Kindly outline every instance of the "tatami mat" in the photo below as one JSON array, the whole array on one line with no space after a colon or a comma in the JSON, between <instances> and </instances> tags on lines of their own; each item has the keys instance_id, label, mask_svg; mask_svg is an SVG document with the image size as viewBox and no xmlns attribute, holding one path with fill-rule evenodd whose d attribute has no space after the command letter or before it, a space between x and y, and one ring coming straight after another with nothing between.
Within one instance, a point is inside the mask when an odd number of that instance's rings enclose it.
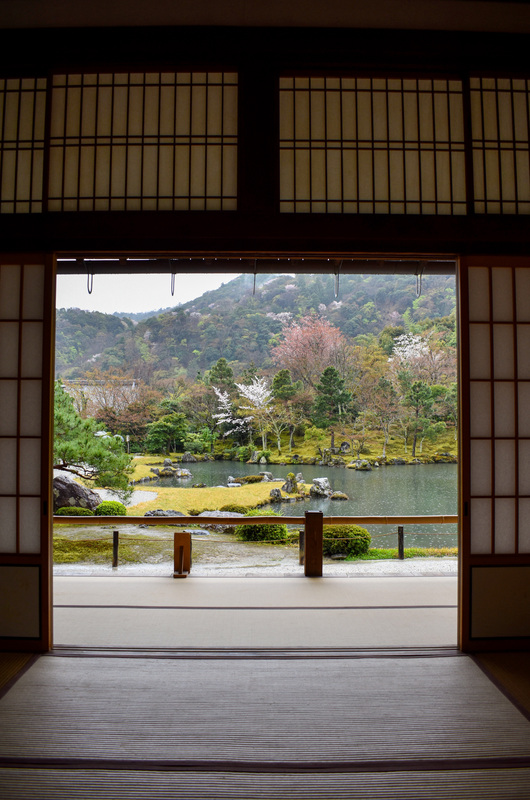
<instances>
[{"instance_id":1,"label":"tatami mat","mask_svg":"<svg viewBox=\"0 0 530 800\"><path fill-rule=\"evenodd\" d=\"M61 656L41 656L0 701L0 798L21 798L263 798L517 798L526 800L530 795L530 723L468 657L384 657L353 660L327 659L206 660Z\"/></svg>"}]
</instances>

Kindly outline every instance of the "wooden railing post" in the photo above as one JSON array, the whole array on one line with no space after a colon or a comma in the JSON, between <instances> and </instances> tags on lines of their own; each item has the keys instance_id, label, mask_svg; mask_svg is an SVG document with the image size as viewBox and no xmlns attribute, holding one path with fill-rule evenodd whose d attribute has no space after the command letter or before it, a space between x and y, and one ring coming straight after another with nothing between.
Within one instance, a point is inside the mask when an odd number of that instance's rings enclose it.
<instances>
[{"instance_id":1,"label":"wooden railing post","mask_svg":"<svg viewBox=\"0 0 530 800\"><path fill-rule=\"evenodd\" d=\"M118 565L118 561L119 541L119 531L114 529L113 534L113 554L112 567L117 569Z\"/></svg>"},{"instance_id":2,"label":"wooden railing post","mask_svg":"<svg viewBox=\"0 0 530 800\"><path fill-rule=\"evenodd\" d=\"M320 511L306 511L305 516L305 544L304 573L306 577L321 577L323 566L323 513Z\"/></svg>"},{"instance_id":3,"label":"wooden railing post","mask_svg":"<svg viewBox=\"0 0 530 800\"><path fill-rule=\"evenodd\" d=\"M398 526L398 559L403 560L404 558L404 526Z\"/></svg>"},{"instance_id":4,"label":"wooden railing post","mask_svg":"<svg viewBox=\"0 0 530 800\"><path fill-rule=\"evenodd\" d=\"M305 553L305 530L302 528L299 532L299 565L304 565Z\"/></svg>"},{"instance_id":5,"label":"wooden railing post","mask_svg":"<svg viewBox=\"0 0 530 800\"><path fill-rule=\"evenodd\" d=\"M174 569L173 578L185 578L191 570L191 533L183 531L176 531L174 534Z\"/></svg>"}]
</instances>

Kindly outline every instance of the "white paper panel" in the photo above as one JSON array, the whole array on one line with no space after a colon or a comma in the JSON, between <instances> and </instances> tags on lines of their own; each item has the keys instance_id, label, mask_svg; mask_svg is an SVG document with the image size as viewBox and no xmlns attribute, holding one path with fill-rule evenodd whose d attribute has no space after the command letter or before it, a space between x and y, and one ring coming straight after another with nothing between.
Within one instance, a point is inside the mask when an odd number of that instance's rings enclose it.
<instances>
[{"instance_id":1,"label":"white paper panel","mask_svg":"<svg viewBox=\"0 0 530 800\"><path fill-rule=\"evenodd\" d=\"M497 498L495 501L495 553L515 553L515 530L516 526L515 519L515 499Z\"/></svg>"},{"instance_id":2,"label":"white paper panel","mask_svg":"<svg viewBox=\"0 0 530 800\"><path fill-rule=\"evenodd\" d=\"M0 319L14 319L18 318L19 312L20 281L20 265L2 265L0 268Z\"/></svg>"},{"instance_id":3,"label":"white paper panel","mask_svg":"<svg viewBox=\"0 0 530 800\"><path fill-rule=\"evenodd\" d=\"M473 498L470 503L471 523L471 541L470 545L472 554L489 554L491 551L491 529L492 521L491 517L492 501L488 499L481 499Z\"/></svg>"},{"instance_id":4,"label":"white paper panel","mask_svg":"<svg viewBox=\"0 0 530 800\"><path fill-rule=\"evenodd\" d=\"M521 322L530 322L530 268L517 268L515 271L517 320Z\"/></svg>"},{"instance_id":5,"label":"white paper panel","mask_svg":"<svg viewBox=\"0 0 530 800\"><path fill-rule=\"evenodd\" d=\"M471 410L470 421L470 435L477 438L484 437L489 437L492 435L491 416L491 384L484 382L470 382L470 406Z\"/></svg>"},{"instance_id":6,"label":"white paper panel","mask_svg":"<svg viewBox=\"0 0 530 800\"><path fill-rule=\"evenodd\" d=\"M518 375L519 379L530 379L530 325L517 325L517 353Z\"/></svg>"},{"instance_id":7,"label":"white paper panel","mask_svg":"<svg viewBox=\"0 0 530 800\"><path fill-rule=\"evenodd\" d=\"M495 494L499 496L513 496L517 493L516 480L516 452L514 440L499 440L495 442Z\"/></svg>"},{"instance_id":8,"label":"white paper panel","mask_svg":"<svg viewBox=\"0 0 530 800\"><path fill-rule=\"evenodd\" d=\"M18 388L17 380L0 380L0 436L16 436L17 432Z\"/></svg>"},{"instance_id":9,"label":"white paper panel","mask_svg":"<svg viewBox=\"0 0 530 800\"><path fill-rule=\"evenodd\" d=\"M41 381L26 380L21 382L21 409L20 432L21 436L41 436L42 385Z\"/></svg>"},{"instance_id":10,"label":"white paper panel","mask_svg":"<svg viewBox=\"0 0 530 800\"><path fill-rule=\"evenodd\" d=\"M493 343L494 363L494 377L497 379L515 379L514 344L514 327L508 324L500 325L493 325L493 331L494 339Z\"/></svg>"},{"instance_id":11,"label":"white paper panel","mask_svg":"<svg viewBox=\"0 0 530 800\"><path fill-rule=\"evenodd\" d=\"M24 322L22 325L22 352L21 377L35 378L42 376L42 355L43 351L42 328L42 323L38 322Z\"/></svg>"},{"instance_id":12,"label":"white paper panel","mask_svg":"<svg viewBox=\"0 0 530 800\"><path fill-rule=\"evenodd\" d=\"M518 443L519 457L519 495L530 495L530 440L520 439Z\"/></svg>"},{"instance_id":13,"label":"white paper panel","mask_svg":"<svg viewBox=\"0 0 530 800\"><path fill-rule=\"evenodd\" d=\"M511 268L494 268L492 271L492 290L493 312L493 320L498 321L512 321L514 312L513 301L513 291L512 286L513 272Z\"/></svg>"},{"instance_id":14,"label":"white paper panel","mask_svg":"<svg viewBox=\"0 0 530 800\"><path fill-rule=\"evenodd\" d=\"M0 495L16 494L17 455L17 443L16 439L0 439Z\"/></svg>"},{"instance_id":15,"label":"white paper panel","mask_svg":"<svg viewBox=\"0 0 530 800\"><path fill-rule=\"evenodd\" d=\"M6 497L0 497L0 553L11 553L16 552L16 498Z\"/></svg>"},{"instance_id":16,"label":"white paper panel","mask_svg":"<svg viewBox=\"0 0 530 800\"><path fill-rule=\"evenodd\" d=\"M484 495L488 496L492 494L492 485L491 440L471 440L471 495Z\"/></svg>"},{"instance_id":17,"label":"white paper panel","mask_svg":"<svg viewBox=\"0 0 530 800\"><path fill-rule=\"evenodd\" d=\"M530 553L530 498L521 498L519 501L519 532L518 553Z\"/></svg>"},{"instance_id":18,"label":"white paper panel","mask_svg":"<svg viewBox=\"0 0 530 800\"><path fill-rule=\"evenodd\" d=\"M23 495L40 495L41 489L41 439L20 439L20 446L19 479L20 493Z\"/></svg>"},{"instance_id":19,"label":"white paper panel","mask_svg":"<svg viewBox=\"0 0 530 800\"><path fill-rule=\"evenodd\" d=\"M494 385L494 431L496 437L515 437L515 384L511 382L496 382Z\"/></svg>"},{"instance_id":20,"label":"white paper panel","mask_svg":"<svg viewBox=\"0 0 530 800\"><path fill-rule=\"evenodd\" d=\"M20 529L20 553L40 553L41 502L40 498L20 498L19 503Z\"/></svg>"},{"instance_id":21,"label":"white paper panel","mask_svg":"<svg viewBox=\"0 0 530 800\"><path fill-rule=\"evenodd\" d=\"M490 347L490 326L483 324L473 324L469 326L469 342L470 376L471 379L487 379L491 377Z\"/></svg>"},{"instance_id":22,"label":"white paper panel","mask_svg":"<svg viewBox=\"0 0 530 800\"><path fill-rule=\"evenodd\" d=\"M480 267L473 267L468 270L469 290L469 317L470 321L489 321L490 317L490 301L489 278L489 269Z\"/></svg>"},{"instance_id":23,"label":"white paper panel","mask_svg":"<svg viewBox=\"0 0 530 800\"><path fill-rule=\"evenodd\" d=\"M0 322L0 377L14 378L18 376L18 353L19 325L15 322Z\"/></svg>"},{"instance_id":24,"label":"white paper panel","mask_svg":"<svg viewBox=\"0 0 530 800\"><path fill-rule=\"evenodd\" d=\"M45 269L44 265L24 265L23 293L23 300L22 315L24 319L43 319L44 287L44 279Z\"/></svg>"},{"instance_id":25,"label":"white paper panel","mask_svg":"<svg viewBox=\"0 0 530 800\"><path fill-rule=\"evenodd\" d=\"M526 437L530 437L530 383L520 382L518 385L518 430L519 436Z\"/></svg>"}]
</instances>

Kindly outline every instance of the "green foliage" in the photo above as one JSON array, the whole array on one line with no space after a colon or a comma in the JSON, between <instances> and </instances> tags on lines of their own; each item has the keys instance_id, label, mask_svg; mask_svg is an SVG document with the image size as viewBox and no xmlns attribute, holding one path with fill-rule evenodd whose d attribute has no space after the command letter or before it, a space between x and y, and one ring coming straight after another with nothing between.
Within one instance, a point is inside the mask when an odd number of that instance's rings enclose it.
<instances>
[{"instance_id":1,"label":"green foliage","mask_svg":"<svg viewBox=\"0 0 530 800\"><path fill-rule=\"evenodd\" d=\"M81 507L62 507L53 513L56 515L61 516L94 516L94 511L90 509Z\"/></svg>"},{"instance_id":2,"label":"green foliage","mask_svg":"<svg viewBox=\"0 0 530 800\"><path fill-rule=\"evenodd\" d=\"M246 507L235 503L228 503L230 504L223 505L220 509L220 511L226 512L247 514L248 510L250 510Z\"/></svg>"},{"instance_id":3,"label":"green foliage","mask_svg":"<svg viewBox=\"0 0 530 800\"><path fill-rule=\"evenodd\" d=\"M262 482L263 480L263 476L259 475L249 475L247 476L243 476L239 478L238 477L238 482L245 483L255 483Z\"/></svg>"},{"instance_id":4,"label":"green foliage","mask_svg":"<svg viewBox=\"0 0 530 800\"><path fill-rule=\"evenodd\" d=\"M274 377L272 383L272 395L276 400L285 401L290 400L293 396L302 391L303 387L302 381L300 380L293 383L290 370L286 369L281 369Z\"/></svg>"},{"instance_id":5,"label":"green foliage","mask_svg":"<svg viewBox=\"0 0 530 800\"><path fill-rule=\"evenodd\" d=\"M237 457L239 461L244 462L248 461L251 457L253 450L252 446L245 445L247 446L242 446L237 449Z\"/></svg>"},{"instance_id":6,"label":"green foliage","mask_svg":"<svg viewBox=\"0 0 530 800\"><path fill-rule=\"evenodd\" d=\"M323 532L323 554L328 557L337 554L344 554L348 556L357 556L367 552L371 542L371 536L367 530L357 525L324 525Z\"/></svg>"},{"instance_id":7,"label":"green foliage","mask_svg":"<svg viewBox=\"0 0 530 800\"><path fill-rule=\"evenodd\" d=\"M131 464L132 458L125 452L123 440L106 434L102 435L97 422L92 419L82 419L76 411L72 399L65 390L61 382L57 381L55 385L53 464L55 469L61 469L86 479L93 480L95 485L124 491L126 495L128 490L129 476L133 471Z\"/></svg>"},{"instance_id":8,"label":"green foliage","mask_svg":"<svg viewBox=\"0 0 530 800\"><path fill-rule=\"evenodd\" d=\"M317 395L314 405L314 423L320 427L325 427L339 420L342 414L348 410L351 402L351 394L344 389L345 382L340 376L339 372L333 367L327 367L322 374L320 378L320 382L316 385Z\"/></svg>"},{"instance_id":9,"label":"green foliage","mask_svg":"<svg viewBox=\"0 0 530 800\"><path fill-rule=\"evenodd\" d=\"M247 523L236 526L235 533L242 541L268 542L281 543L288 541L288 531L286 525L281 523L271 524L256 524ZM264 516L279 517L281 516L270 510L253 509L247 512L247 517L258 516Z\"/></svg>"},{"instance_id":10,"label":"green foliage","mask_svg":"<svg viewBox=\"0 0 530 800\"><path fill-rule=\"evenodd\" d=\"M147 427L146 450L150 453L161 453L168 454L172 452L182 451L187 432L187 424L185 414L178 412L173 412L148 425Z\"/></svg>"},{"instance_id":11,"label":"green foliage","mask_svg":"<svg viewBox=\"0 0 530 800\"><path fill-rule=\"evenodd\" d=\"M95 510L95 516L124 516L127 514L126 507L121 503L117 501L104 501L98 505Z\"/></svg>"}]
</instances>

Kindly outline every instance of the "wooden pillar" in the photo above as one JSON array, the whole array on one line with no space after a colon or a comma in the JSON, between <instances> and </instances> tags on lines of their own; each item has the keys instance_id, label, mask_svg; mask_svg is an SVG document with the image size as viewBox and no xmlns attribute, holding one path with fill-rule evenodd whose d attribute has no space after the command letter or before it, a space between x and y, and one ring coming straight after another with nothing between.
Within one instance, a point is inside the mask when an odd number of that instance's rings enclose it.
<instances>
[{"instance_id":1,"label":"wooden pillar","mask_svg":"<svg viewBox=\"0 0 530 800\"><path fill-rule=\"evenodd\" d=\"M323 566L323 513L320 511L307 511L305 514L305 544L304 573L306 577L321 577Z\"/></svg>"},{"instance_id":2,"label":"wooden pillar","mask_svg":"<svg viewBox=\"0 0 530 800\"><path fill-rule=\"evenodd\" d=\"M191 533L183 531L176 531L174 534L174 578L185 578L191 570Z\"/></svg>"}]
</instances>

